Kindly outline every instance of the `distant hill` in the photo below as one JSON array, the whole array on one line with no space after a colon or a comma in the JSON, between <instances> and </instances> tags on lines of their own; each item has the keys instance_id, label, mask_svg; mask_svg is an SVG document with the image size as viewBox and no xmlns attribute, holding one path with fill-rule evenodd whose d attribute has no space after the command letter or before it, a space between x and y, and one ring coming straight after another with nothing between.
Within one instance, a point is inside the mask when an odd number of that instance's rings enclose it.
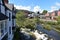
<instances>
[{"instance_id":1,"label":"distant hill","mask_svg":"<svg viewBox=\"0 0 60 40\"><path fill-rule=\"evenodd\" d=\"M20 12L25 12L30 13L28 14L34 13L34 12L26 10L22 10L16 9L16 12L22 11Z\"/></svg>"}]
</instances>

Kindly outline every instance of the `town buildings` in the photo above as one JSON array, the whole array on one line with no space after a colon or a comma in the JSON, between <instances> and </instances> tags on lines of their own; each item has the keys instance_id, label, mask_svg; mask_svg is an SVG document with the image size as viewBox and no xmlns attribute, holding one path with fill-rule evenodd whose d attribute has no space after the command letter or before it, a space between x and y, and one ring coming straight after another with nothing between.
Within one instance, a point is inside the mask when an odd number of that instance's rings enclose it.
<instances>
[{"instance_id":1,"label":"town buildings","mask_svg":"<svg viewBox=\"0 0 60 40\"><path fill-rule=\"evenodd\" d=\"M56 17L59 16L60 16L60 10L56 10L52 12L47 12L49 13L45 14L46 19L56 20Z\"/></svg>"},{"instance_id":2,"label":"town buildings","mask_svg":"<svg viewBox=\"0 0 60 40\"><path fill-rule=\"evenodd\" d=\"M12 40L14 35L13 32L16 26L16 17L15 8L13 4L9 4L9 1L7 0L0 0L0 40Z\"/></svg>"}]
</instances>

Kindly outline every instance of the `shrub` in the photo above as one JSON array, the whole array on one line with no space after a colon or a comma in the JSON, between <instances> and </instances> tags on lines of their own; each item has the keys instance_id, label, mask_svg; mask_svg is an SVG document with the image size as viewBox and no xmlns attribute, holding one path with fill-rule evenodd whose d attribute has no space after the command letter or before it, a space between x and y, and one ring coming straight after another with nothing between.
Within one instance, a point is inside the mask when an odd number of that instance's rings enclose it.
<instances>
[{"instance_id":1,"label":"shrub","mask_svg":"<svg viewBox=\"0 0 60 40\"><path fill-rule=\"evenodd\" d=\"M29 24L29 25L24 26L29 29L34 30L36 28L34 26Z\"/></svg>"},{"instance_id":2,"label":"shrub","mask_svg":"<svg viewBox=\"0 0 60 40\"><path fill-rule=\"evenodd\" d=\"M57 19L58 24L60 24L60 16L58 16Z\"/></svg>"},{"instance_id":3,"label":"shrub","mask_svg":"<svg viewBox=\"0 0 60 40\"><path fill-rule=\"evenodd\" d=\"M19 35L20 31L19 33L20 29L21 28L16 28L16 32L14 34L13 40L20 40L20 33Z\"/></svg>"},{"instance_id":4,"label":"shrub","mask_svg":"<svg viewBox=\"0 0 60 40\"><path fill-rule=\"evenodd\" d=\"M41 24L45 24L45 21L40 20L40 22Z\"/></svg>"},{"instance_id":5,"label":"shrub","mask_svg":"<svg viewBox=\"0 0 60 40\"><path fill-rule=\"evenodd\" d=\"M44 29L51 30L51 26L47 24L45 26L44 24Z\"/></svg>"},{"instance_id":6,"label":"shrub","mask_svg":"<svg viewBox=\"0 0 60 40\"><path fill-rule=\"evenodd\" d=\"M57 25L57 22L46 22L47 24L52 25Z\"/></svg>"}]
</instances>

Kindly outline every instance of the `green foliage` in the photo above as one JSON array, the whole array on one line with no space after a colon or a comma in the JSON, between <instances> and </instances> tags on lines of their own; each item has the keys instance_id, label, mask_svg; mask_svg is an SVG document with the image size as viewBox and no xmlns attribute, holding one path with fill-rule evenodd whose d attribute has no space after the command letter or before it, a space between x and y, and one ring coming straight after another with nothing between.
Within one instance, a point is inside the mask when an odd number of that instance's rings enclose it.
<instances>
[{"instance_id":1,"label":"green foliage","mask_svg":"<svg viewBox=\"0 0 60 40\"><path fill-rule=\"evenodd\" d=\"M20 31L20 28L16 28L16 32L14 34L13 40L20 40L20 33L19 35Z\"/></svg>"},{"instance_id":2,"label":"green foliage","mask_svg":"<svg viewBox=\"0 0 60 40\"><path fill-rule=\"evenodd\" d=\"M45 14L49 11L45 10L42 10L44 11L41 13Z\"/></svg>"},{"instance_id":3,"label":"green foliage","mask_svg":"<svg viewBox=\"0 0 60 40\"><path fill-rule=\"evenodd\" d=\"M40 20L40 23L43 24L55 25L59 24L57 22L47 21Z\"/></svg>"},{"instance_id":4,"label":"green foliage","mask_svg":"<svg viewBox=\"0 0 60 40\"><path fill-rule=\"evenodd\" d=\"M19 27L23 27L24 23L24 22L26 19L24 13L25 12L17 12L16 17L16 23Z\"/></svg>"},{"instance_id":5,"label":"green foliage","mask_svg":"<svg viewBox=\"0 0 60 40\"><path fill-rule=\"evenodd\" d=\"M56 31L60 33L60 26L58 25L53 29Z\"/></svg>"},{"instance_id":6,"label":"green foliage","mask_svg":"<svg viewBox=\"0 0 60 40\"><path fill-rule=\"evenodd\" d=\"M51 26L47 24L46 23L43 27L48 30L51 30Z\"/></svg>"},{"instance_id":7,"label":"green foliage","mask_svg":"<svg viewBox=\"0 0 60 40\"><path fill-rule=\"evenodd\" d=\"M40 23L40 22L39 18L36 18L35 22L36 20L36 23Z\"/></svg>"},{"instance_id":8,"label":"green foliage","mask_svg":"<svg viewBox=\"0 0 60 40\"><path fill-rule=\"evenodd\" d=\"M52 21L48 22L50 21L46 22L47 24L52 25L57 25L57 22L50 22Z\"/></svg>"},{"instance_id":9,"label":"green foliage","mask_svg":"<svg viewBox=\"0 0 60 40\"><path fill-rule=\"evenodd\" d=\"M60 16L58 16L57 19L58 24L60 24Z\"/></svg>"},{"instance_id":10,"label":"green foliage","mask_svg":"<svg viewBox=\"0 0 60 40\"><path fill-rule=\"evenodd\" d=\"M40 20L40 24L45 24L47 22Z\"/></svg>"},{"instance_id":11,"label":"green foliage","mask_svg":"<svg viewBox=\"0 0 60 40\"><path fill-rule=\"evenodd\" d=\"M16 17L17 17L16 22L16 24L20 27L24 27L32 29L30 30L35 29L35 23L34 19L32 19L26 18L24 12L17 12Z\"/></svg>"},{"instance_id":12,"label":"green foliage","mask_svg":"<svg viewBox=\"0 0 60 40\"><path fill-rule=\"evenodd\" d=\"M25 27L30 29L33 30L35 29L35 23L34 19L27 19L24 23L24 25Z\"/></svg>"}]
</instances>

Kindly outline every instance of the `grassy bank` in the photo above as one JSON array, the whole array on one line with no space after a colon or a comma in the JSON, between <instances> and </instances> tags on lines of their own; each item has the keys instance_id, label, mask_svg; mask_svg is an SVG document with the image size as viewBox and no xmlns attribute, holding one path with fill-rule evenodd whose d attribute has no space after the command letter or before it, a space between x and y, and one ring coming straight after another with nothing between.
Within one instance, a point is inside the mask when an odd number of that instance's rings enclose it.
<instances>
[{"instance_id":1,"label":"grassy bank","mask_svg":"<svg viewBox=\"0 0 60 40\"><path fill-rule=\"evenodd\" d=\"M59 22L58 22L46 21L40 20L40 24L42 24L43 28L48 30L52 30L50 29L54 28L52 29L58 32L60 32L60 26Z\"/></svg>"},{"instance_id":2,"label":"grassy bank","mask_svg":"<svg viewBox=\"0 0 60 40\"><path fill-rule=\"evenodd\" d=\"M60 33L60 29L58 30L57 28L53 28L54 30Z\"/></svg>"}]
</instances>

